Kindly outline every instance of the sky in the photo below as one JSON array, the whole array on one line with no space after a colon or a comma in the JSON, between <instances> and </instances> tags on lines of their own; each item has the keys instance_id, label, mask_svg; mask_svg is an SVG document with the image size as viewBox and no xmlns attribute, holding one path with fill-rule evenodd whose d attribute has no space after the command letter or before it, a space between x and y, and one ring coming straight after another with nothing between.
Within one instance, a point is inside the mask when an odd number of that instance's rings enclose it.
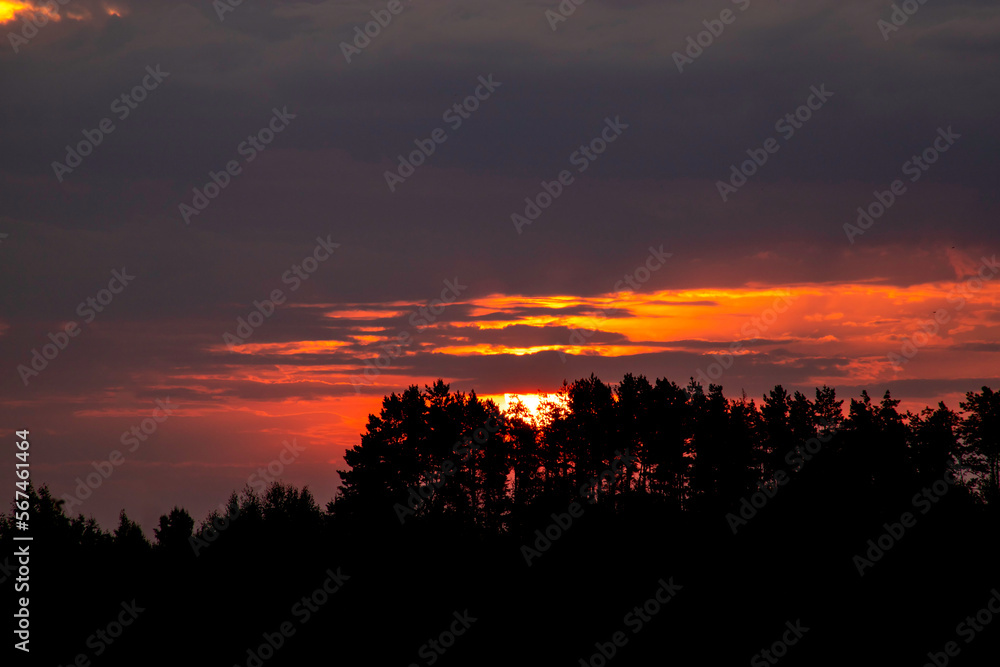
<instances>
[{"instance_id":1,"label":"sky","mask_svg":"<svg viewBox=\"0 0 1000 667\"><path fill-rule=\"evenodd\" d=\"M345 449L354 446L384 395L442 378L456 389L488 396L557 390L563 382L594 374L612 383L628 372L685 383L693 376L756 399L776 384L807 393L829 383L843 399L890 390L906 410L958 400L1000 376L1000 190L997 186L1000 7L990 2L932 0L896 5L848 0L498 2L423 0L358 2L69 0L44 7L0 0L0 277L0 401L6 430L30 430L32 479L69 500L67 508L113 527L122 507L149 530L176 503L200 520L236 490L275 479L309 487L322 505L334 496Z\"/></svg>"}]
</instances>

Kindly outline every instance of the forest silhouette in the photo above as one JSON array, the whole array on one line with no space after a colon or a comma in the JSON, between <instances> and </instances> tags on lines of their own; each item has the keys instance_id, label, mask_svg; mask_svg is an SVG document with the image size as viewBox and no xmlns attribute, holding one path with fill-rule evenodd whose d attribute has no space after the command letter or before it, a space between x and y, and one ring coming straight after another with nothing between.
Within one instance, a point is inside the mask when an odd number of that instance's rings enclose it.
<instances>
[{"instance_id":1,"label":"forest silhouette","mask_svg":"<svg viewBox=\"0 0 1000 667\"><path fill-rule=\"evenodd\" d=\"M248 486L231 494L225 509L197 521L180 506L161 516L151 540L122 510L118 526L109 532L83 516L69 517L47 487L31 490L33 661L50 665L90 664L299 665L560 665L745 664L798 621L810 630L780 659L781 664L925 665L952 640L960 649L960 665L995 664L1000 651L1000 616L967 641L955 627L984 607L1000 583L997 534L1000 520L1000 395L987 387L968 392L956 412L944 405L904 414L888 391L877 403L865 392L845 406L831 387L816 388L812 397L777 386L760 400L725 397L721 387L627 375L614 385L592 376L569 383L536 416L520 405L506 412L471 393L453 392L444 381L386 396L356 445L345 452L339 494L322 508L309 490L275 482L262 494ZM3 586L14 588L15 527L12 512L0 520ZM653 614L627 616L672 581L677 592ZM130 603L141 610L116 638L106 630ZM621 630L627 643L615 647L611 637Z\"/></svg>"}]
</instances>

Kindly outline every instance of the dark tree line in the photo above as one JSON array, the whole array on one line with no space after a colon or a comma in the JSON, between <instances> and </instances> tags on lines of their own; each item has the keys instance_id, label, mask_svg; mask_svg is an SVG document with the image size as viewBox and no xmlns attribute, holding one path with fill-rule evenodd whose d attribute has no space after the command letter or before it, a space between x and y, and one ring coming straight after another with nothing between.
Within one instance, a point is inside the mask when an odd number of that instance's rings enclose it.
<instances>
[{"instance_id":1,"label":"dark tree line","mask_svg":"<svg viewBox=\"0 0 1000 667\"><path fill-rule=\"evenodd\" d=\"M685 388L662 378L652 384L643 376L626 375L618 385L607 384L594 376L562 385L558 400L545 402L539 419L520 404L505 412L473 393L454 392L441 380L421 390L416 386L384 398L379 416L371 415L359 445L347 450L339 495L322 510L308 489L273 483L263 495L248 487L230 496L225 515L215 510L199 524L179 506L159 519L152 544L123 510L117 528L105 532L93 518L68 517L46 488L32 492L33 525L85 548L139 555L154 548L164 552L201 552L226 532L231 540L261 530L293 532L343 521L396 519L392 507L405 502L411 490L445 479L413 514L418 517L445 517L498 532L511 531L519 514L533 505L576 495L578 489L611 465L616 456L627 450L633 461L630 474L597 483L597 503L615 508L640 495L684 511L725 508L782 470L791 470L795 449L818 435L830 442L823 457L837 462L830 469L851 471L848 481L881 496L920 482L942 478L951 464L964 471L963 481L971 497L982 503L996 503L1000 496L1000 395L989 388L967 393L958 413L944 405L901 414L889 392L876 404L866 392L850 402L846 415L833 387L816 388L814 398L776 386L758 403L748 396L727 400L718 384L706 389L692 379ZM498 425L495 433L484 433L484 445L465 449L487 422ZM1 533L13 534L12 515L2 516ZM446 460L454 463L452 475L439 475Z\"/></svg>"},{"instance_id":2,"label":"dark tree line","mask_svg":"<svg viewBox=\"0 0 1000 667\"><path fill-rule=\"evenodd\" d=\"M491 401L482 401L473 393L451 392L442 380L421 391L416 385L384 399L380 415L371 415L360 444L344 455L350 469L340 470L342 492L329 509L335 514L376 519L391 516L390 507L406 499L410 489L430 485L458 439L470 439L490 416L501 426L498 432L455 471L415 513L419 516L447 516L494 530L512 529L524 509L555 496L571 496L582 484L610 466L616 455L628 450L635 460L630 474L599 483L598 502L615 507L636 496L652 498L682 510L720 509L747 495L780 470L789 470L797 448L818 435L829 441L825 454L860 492L889 496L921 481L940 479L952 464L963 470L967 488L980 502L996 502L1000 494L997 447L1000 440L1000 396L987 387L968 393L960 415L943 404L914 413L900 413L889 392L876 404L866 392L849 403L846 415L833 387L816 388L814 398L776 386L759 403L744 396L727 400L718 384L706 388L692 380L685 388L661 378L651 384L645 377L628 374L615 386L593 376L562 386L559 399L545 404L543 418L535 420L522 405L503 415Z\"/></svg>"},{"instance_id":3,"label":"dark tree line","mask_svg":"<svg viewBox=\"0 0 1000 667\"><path fill-rule=\"evenodd\" d=\"M629 375L613 386L593 376L565 385L538 419L521 406L505 413L473 393L452 392L444 381L386 396L356 446L346 451L339 494L322 508L308 489L274 482L263 494L247 486L200 522L179 506L161 517L150 538L123 512L110 532L82 515L70 518L46 487L30 490L32 549L32 620L39 640L33 658L68 666L82 653L96 664L248 664L247 650L289 618L291 605L317 586L330 568L341 567L352 579L265 666L306 664L333 654L339 664L424 664L415 653L457 609L485 615L440 664L576 664L621 625L622 612L653 593L657 579L674 576L686 589L614 663L648 665L666 658L724 664L744 662L789 618L806 617L839 643L810 638L786 664L920 664L997 582L999 395L987 387L968 393L955 412L944 405L904 414L888 393L877 403L865 392L845 406L831 387L817 388L812 397L777 386L760 399L726 398L720 388ZM963 480L861 578L851 560L904 511L916 512L910 497L943 477L956 465ZM586 504L579 489L597 478L595 501L529 568L520 549L573 500ZM746 497L781 473L795 479L736 536L725 518ZM132 599L146 611L98 658L91 635ZM15 570L13 513L0 516L0 585L13 589ZM996 653L998 641L984 638L962 652L966 664ZM626 450L628 474L601 477ZM413 498L421 500L402 524L397 509ZM823 447L807 460L810 441ZM192 637L203 638L193 654Z\"/></svg>"}]
</instances>

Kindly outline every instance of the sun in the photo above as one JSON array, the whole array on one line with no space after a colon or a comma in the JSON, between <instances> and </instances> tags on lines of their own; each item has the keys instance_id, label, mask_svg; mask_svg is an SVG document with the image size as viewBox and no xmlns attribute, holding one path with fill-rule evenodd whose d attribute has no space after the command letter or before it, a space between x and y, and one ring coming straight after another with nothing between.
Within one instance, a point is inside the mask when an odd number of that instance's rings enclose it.
<instances>
[{"instance_id":1,"label":"sun","mask_svg":"<svg viewBox=\"0 0 1000 667\"><path fill-rule=\"evenodd\" d=\"M519 403L523 405L527 411L529 420L537 424L541 423L545 420L546 404L552 402L565 404L565 400L559 394L553 393L508 393L497 395L482 396L483 399L491 398L503 412L512 412Z\"/></svg>"}]
</instances>

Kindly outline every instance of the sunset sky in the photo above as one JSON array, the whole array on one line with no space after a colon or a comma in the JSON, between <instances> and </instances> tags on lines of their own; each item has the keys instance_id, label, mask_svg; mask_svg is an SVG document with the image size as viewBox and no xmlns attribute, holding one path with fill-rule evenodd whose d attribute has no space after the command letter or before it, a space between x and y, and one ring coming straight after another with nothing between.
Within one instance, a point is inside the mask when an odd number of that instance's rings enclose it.
<instances>
[{"instance_id":1,"label":"sunset sky","mask_svg":"<svg viewBox=\"0 0 1000 667\"><path fill-rule=\"evenodd\" d=\"M931 0L895 26L891 4L840 0L588 1L563 16L557 2L244 0L238 7L207 0L73 1L34 13L21 2L0 2L0 275L0 391L5 429L30 429L33 479L62 497L117 448L125 460L75 509L112 528L122 507L148 529L176 503L200 520L294 440L304 450L280 472L282 480L310 487L322 505L334 496L345 449L355 445L383 395L442 378L454 388L489 396L557 390L562 382L594 374L611 383L630 372L679 383L704 372L733 399L743 391L756 400L775 383L806 392L828 383L845 399L889 390L910 410L944 399L955 410L964 392L997 382L1000 371L999 7L992 2ZM121 438L153 415L161 419L132 452ZM239 317L258 323L239 345ZM165 420L157 400L177 406Z\"/></svg>"}]
</instances>

